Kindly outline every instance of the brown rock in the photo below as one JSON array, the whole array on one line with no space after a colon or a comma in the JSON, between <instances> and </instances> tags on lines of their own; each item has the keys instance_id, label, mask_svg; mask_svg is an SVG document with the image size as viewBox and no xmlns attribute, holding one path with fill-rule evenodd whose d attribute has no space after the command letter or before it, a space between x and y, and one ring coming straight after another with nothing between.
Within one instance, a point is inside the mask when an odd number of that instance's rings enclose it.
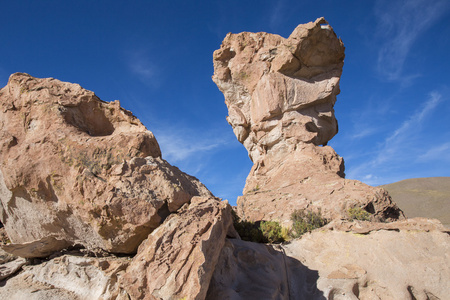
<instances>
[{"instance_id":1,"label":"brown rock","mask_svg":"<svg viewBox=\"0 0 450 300\"><path fill-rule=\"evenodd\" d=\"M243 299L324 299L319 297L324 294L315 285L318 278L318 272L307 268L299 261L285 255L282 248L272 245L268 245L253 243L235 239L228 239L222 251L215 271L213 275L206 299L230 299L234 300Z\"/></svg>"},{"instance_id":2,"label":"brown rock","mask_svg":"<svg viewBox=\"0 0 450 300\"><path fill-rule=\"evenodd\" d=\"M443 232L444 227L436 220L432 221L419 219L399 221L387 224L364 222L356 222L359 230L343 231L336 229L354 222L334 226L334 230L327 230L319 229L303 236L284 247L286 255L301 261L310 269L317 270L319 274L316 287L323 292L326 299L364 299L446 299L450 292L450 284L446 278L450 278L450 237L447 232Z\"/></svg>"},{"instance_id":3,"label":"brown rock","mask_svg":"<svg viewBox=\"0 0 450 300\"><path fill-rule=\"evenodd\" d=\"M119 289L118 280L128 264L127 258L117 258L111 257L103 258L83 257L71 255L64 255L36 265L24 267L24 271L16 276L8 280L0 289L0 299L67 299L71 300L92 299L106 300L113 299L117 300L126 299L126 294Z\"/></svg>"},{"instance_id":4,"label":"brown rock","mask_svg":"<svg viewBox=\"0 0 450 300\"><path fill-rule=\"evenodd\" d=\"M318 229L284 245L267 245L229 239L223 248L209 287L207 299L377 299L447 299L450 292L450 285L447 279L450 275L450 237L447 232L442 231L442 224L424 219L415 219L395 222L389 224L364 222L338 222L332 227ZM361 234L351 230L347 231L350 223L357 223L357 227L366 233Z\"/></svg>"},{"instance_id":5,"label":"brown rock","mask_svg":"<svg viewBox=\"0 0 450 300\"><path fill-rule=\"evenodd\" d=\"M101 101L95 94L82 88L76 84L66 83L50 78L38 79L25 74L18 73L11 76L7 86L0 90L0 217L12 242L18 244L33 242L53 236L59 240L64 240L71 244L80 244L88 248L101 248L111 252L124 253L134 253L143 239L162 222L167 215L175 211L195 195L212 195L198 180L182 172L162 159L158 144L152 133L146 129L138 119L121 107L118 101L109 103Z\"/></svg>"},{"instance_id":6,"label":"brown rock","mask_svg":"<svg viewBox=\"0 0 450 300\"><path fill-rule=\"evenodd\" d=\"M369 187L359 181L344 180L344 162L331 148L325 146L338 130L333 108L339 89L339 82L344 60L344 47L341 41L322 17L313 22L298 26L287 39L272 34L243 32L238 34L227 34L220 49L214 52L214 81L224 94L229 114L227 119L239 141L245 146L254 165L248 176L243 196L238 198L238 212L241 217L250 220L277 220L289 225L290 214L296 209L321 210L323 215L330 219L346 217L347 209L359 206L372 213L375 220L395 220L404 216L383 189Z\"/></svg>"},{"instance_id":7,"label":"brown rock","mask_svg":"<svg viewBox=\"0 0 450 300\"><path fill-rule=\"evenodd\" d=\"M142 243L136 255L127 270L122 282L122 285L129 294L132 299L205 299L210 280L226 238L227 232L232 231L232 223L231 208L227 202L220 202L213 198L194 197L189 206L184 206L178 213L170 215L163 224L150 234L147 240Z\"/></svg>"},{"instance_id":8,"label":"brown rock","mask_svg":"<svg viewBox=\"0 0 450 300\"><path fill-rule=\"evenodd\" d=\"M42 257L46 257L57 251L70 247L71 243L65 240L61 240L54 236L50 235L43 238L39 240L19 244L15 244L11 243L10 244L2 245L1 248L11 254L25 258Z\"/></svg>"},{"instance_id":9,"label":"brown rock","mask_svg":"<svg viewBox=\"0 0 450 300\"><path fill-rule=\"evenodd\" d=\"M20 270L26 263L26 259L24 258L17 258L17 259L4 263L0 264L0 280L5 280L3 279L7 278Z\"/></svg>"},{"instance_id":10,"label":"brown rock","mask_svg":"<svg viewBox=\"0 0 450 300\"><path fill-rule=\"evenodd\" d=\"M290 218L293 211L297 209L304 209L316 212L320 210L323 216L329 220L344 218L348 218L348 209L360 206L370 213L373 221L395 220L403 217L403 213L398 208L384 189L371 187L358 181L345 179L340 176L343 171L343 161L330 146L318 147L311 144L299 144L293 151L280 157L266 156L264 165L254 165L248 177L244 191L244 195L239 197L237 203L237 211L239 215L246 219L254 221L259 220L276 220L288 227L291 223Z\"/></svg>"},{"instance_id":11,"label":"brown rock","mask_svg":"<svg viewBox=\"0 0 450 300\"><path fill-rule=\"evenodd\" d=\"M350 232L360 234L367 234L371 232L383 230L387 231L391 230L394 231L398 231L402 230L407 231L417 231L430 232L434 231L445 232L450 233L450 230L443 225L440 221L436 219L418 218L412 218L390 223L388 223L361 221L353 220L355 221L350 222L342 220L335 220L323 227L323 229L327 229L341 231Z\"/></svg>"}]
</instances>

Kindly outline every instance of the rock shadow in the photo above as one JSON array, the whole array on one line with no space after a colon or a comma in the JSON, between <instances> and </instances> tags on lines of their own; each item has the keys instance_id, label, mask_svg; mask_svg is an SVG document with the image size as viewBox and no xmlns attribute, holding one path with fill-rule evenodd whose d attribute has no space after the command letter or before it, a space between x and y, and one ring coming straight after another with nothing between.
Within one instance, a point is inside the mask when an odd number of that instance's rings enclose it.
<instances>
[{"instance_id":1,"label":"rock shadow","mask_svg":"<svg viewBox=\"0 0 450 300\"><path fill-rule=\"evenodd\" d=\"M282 248L275 245L255 243L234 239L228 239L223 248L210 283L206 299L228 299L232 300L249 299L314 299L321 300L326 299L322 291L317 288L317 282L319 278L318 271L312 270L305 266L298 260L287 256L284 252Z\"/></svg>"}]
</instances>

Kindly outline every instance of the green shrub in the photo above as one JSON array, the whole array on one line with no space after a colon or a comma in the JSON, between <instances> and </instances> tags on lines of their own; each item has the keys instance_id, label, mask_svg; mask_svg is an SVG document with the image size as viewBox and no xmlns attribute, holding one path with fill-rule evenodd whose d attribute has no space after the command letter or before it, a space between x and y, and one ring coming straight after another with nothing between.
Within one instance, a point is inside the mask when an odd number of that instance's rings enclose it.
<instances>
[{"instance_id":1,"label":"green shrub","mask_svg":"<svg viewBox=\"0 0 450 300\"><path fill-rule=\"evenodd\" d=\"M268 242L267 238L264 236L261 230L258 225L254 222L246 221L239 221L235 226L236 231L238 232L242 240L254 242L259 243L264 243Z\"/></svg>"},{"instance_id":2,"label":"green shrub","mask_svg":"<svg viewBox=\"0 0 450 300\"><path fill-rule=\"evenodd\" d=\"M268 241L270 243L280 243L285 241L285 237L283 235L283 229L281 225L278 222L274 221L261 221L260 225L260 229L263 235Z\"/></svg>"},{"instance_id":3,"label":"green shrub","mask_svg":"<svg viewBox=\"0 0 450 300\"><path fill-rule=\"evenodd\" d=\"M297 238L305 233L321 227L327 224L329 222L321 216L320 208L317 213L312 211L307 211L302 209L300 210L295 210L291 215L291 220L293 223L292 228L290 234L292 238Z\"/></svg>"},{"instance_id":4,"label":"green shrub","mask_svg":"<svg viewBox=\"0 0 450 300\"><path fill-rule=\"evenodd\" d=\"M249 221L241 220L234 210L232 210L234 228L235 228L242 240L254 242L259 243L281 243L287 239L286 229L282 228L277 221L267 221L253 222Z\"/></svg>"},{"instance_id":5,"label":"green shrub","mask_svg":"<svg viewBox=\"0 0 450 300\"><path fill-rule=\"evenodd\" d=\"M266 240L261 231L258 225L253 222L243 220L242 221L234 210L232 210L233 222L234 227L238 233L242 240L260 243L266 242Z\"/></svg>"},{"instance_id":6,"label":"green shrub","mask_svg":"<svg viewBox=\"0 0 450 300\"><path fill-rule=\"evenodd\" d=\"M349 220L353 220L368 221L370 220L370 213L360 207L356 207L348 209L348 216Z\"/></svg>"}]
</instances>

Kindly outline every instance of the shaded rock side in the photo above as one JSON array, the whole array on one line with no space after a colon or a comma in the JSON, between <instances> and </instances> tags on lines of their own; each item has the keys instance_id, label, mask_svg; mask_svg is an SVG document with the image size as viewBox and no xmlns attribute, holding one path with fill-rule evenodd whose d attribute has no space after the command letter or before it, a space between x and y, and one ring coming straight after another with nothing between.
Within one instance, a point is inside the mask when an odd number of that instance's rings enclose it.
<instances>
[{"instance_id":1,"label":"shaded rock side","mask_svg":"<svg viewBox=\"0 0 450 300\"><path fill-rule=\"evenodd\" d=\"M336 222L325 228L315 230L286 245L267 245L229 239L222 251L208 291L208 299L325 299L447 299L450 292L450 285L448 281L450 274L450 237L440 222L424 219L414 219L390 223L350 222ZM358 229L353 232L352 227Z\"/></svg>"},{"instance_id":2,"label":"shaded rock side","mask_svg":"<svg viewBox=\"0 0 450 300\"><path fill-rule=\"evenodd\" d=\"M176 211L194 196L211 196L210 192L195 178L184 173L161 158L160 148L153 134L144 127L141 122L128 111L120 107L119 101L103 102L92 92L84 89L78 85L59 81L51 78L39 79L26 74L16 73L11 76L7 86L0 90L0 217L12 242L10 249L17 244L38 242L53 237L60 242L40 253L38 247L35 256L45 256L49 252L58 250L68 245L82 245L88 248L98 248L117 253L133 253L142 241L171 213Z\"/></svg>"},{"instance_id":3,"label":"shaded rock side","mask_svg":"<svg viewBox=\"0 0 450 300\"><path fill-rule=\"evenodd\" d=\"M216 269L211 280L206 299L210 300L221 299L237 300L252 299L323 299L323 293L317 289L316 282L319 277L317 270L310 270L299 261L290 257L285 255L283 249L274 245L269 245L254 243L236 239L227 239L225 246L222 250ZM295 281L295 291L292 285Z\"/></svg>"},{"instance_id":4,"label":"shaded rock side","mask_svg":"<svg viewBox=\"0 0 450 300\"><path fill-rule=\"evenodd\" d=\"M237 34L227 34L220 48L214 52L214 70L213 80L224 94L228 112L227 118L238 140L245 146L254 165L248 176L243 196L238 199L238 212L241 217L250 220L277 220L287 224L293 209L305 208L315 210L321 209L324 216L331 219L346 217L346 208L361 207L372 213L375 220L394 220L403 217L403 213L382 189L370 187L360 182L344 180L344 162L327 143L339 131L333 108L339 91L339 82L344 61L344 46L331 27L322 17L313 22L299 25L287 39L274 34L245 32Z\"/></svg>"},{"instance_id":5,"label":"shaded rock side","mask_svg":"<svg viewBox=\"0 0 450 300\"><path fill-rule=\"evenodd\" d=\"M185 205L178 213L170 215L163 224L150 234L147 240L143 242L139 248L138 253L133 259L121 283L123 287L128 293L131 299L204 299L220 253L224 244L227 233L233 234L231 208L227 202L220 202L212 198L194 197L189 206Z\"/></svg>"}]
</instances>

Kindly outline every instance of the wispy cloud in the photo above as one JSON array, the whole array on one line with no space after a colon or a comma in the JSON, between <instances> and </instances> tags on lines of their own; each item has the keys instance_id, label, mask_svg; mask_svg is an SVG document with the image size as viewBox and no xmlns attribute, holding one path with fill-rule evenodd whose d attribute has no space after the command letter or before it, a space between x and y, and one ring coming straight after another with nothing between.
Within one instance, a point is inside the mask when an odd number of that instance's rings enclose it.
<instances>
[{"instance_id":1,"label":"wispy cloud","mask_svg":"<svg viewBox=\"0 0 450 300\"><path fill-rule=\"evenodd\" d=\"M148 51L142 50L127 51L127 59L126 59L129 69L140 81L149 86L155 88L161 86L161 73L155 62L150 59L151 56Z\"/></svg>"},{"instance_id":2,"label":"wispy cloud","mask_svg":"<svg viewBox=\"0 0 450 300\"><path fill-rule=\"evenodd\" d=\"M398 1L380 0L376 2L375 13L377 20L377 36L381 41L381 47L378 53L378 71L389 80L403 80L410 81L419 74L407 75L403 74L403 66L414 43L423 33L439 20L442 15L450 8L449 1L445 0L437 0L433 1L425 0L402 0Z\"/></svg>"},{"instance_id":3,"label":"wispy cloud","mask_svg":"<svg viewBox=\"0 0 450 300\"><path fill-rule=\"evenodd\" d=\"M442 162L450 162L450 142L447 142L434 147L430 149L426 152L418 157L417 161L420 162L426 162L434 160L438 160Z\"/></svg>"},{"instance_id":4,"label":"wispy cloud","mask_svg":"<svg viewBox=\"0 0 450 300\"><path fill-rule=\"evenodd\" d=\"M375 152L370 159L359 165L350 168L347 173L348 177L361 180L369 184L381 184L380 180L387 181L396 181L393 179L389 180L389 178L371 175L385 173L395 168L398 163L411 162L415 162L426 146L422 142L420 138L423 134L421 130L424 125L438 105L443 101L443 97L441 93L435 91L430 93L423 106L407 119L392 133L385 137L384 141L378 146ZM422 160L431 157L445 151L446 147L450 147L450 143L443 145L439 148L432 149L427 153L422 156Z\"/></svg>"},{"instance_id":5,"label":"wispy cloud","mask_svg":"<svg viewBox=\"0 0 450 300\"><path fill-rule=\"evenodd\" d=\"M356 140L366 138L375 134L381 131L383 126L380 126L380 120L393 113L392 105L393 97L380 97L370 96L368 100L359 108L350 113L350 117L349 118L353 124L352 132L349 133L350 140Z\"/></svg>"},{"instance_id":6,"label":"wispy cloud","mask_svg":"<svg viewBox=\"0 0 450 300\"><path fill-rule=\"evenodd\" d=\"M270 28L275 31L278 26L283 22L283 18L284 14L283 11L285 7L285 1L281 0L273 2L275 5L271 8L270 21Z\"/></svg>"},{"instance_id":7,"label":"wispy cloud","mask_svg":"<svg viewBox=\"0 0 450 300\"><path fill-rule=\"evenodd\" d=\"M212 128L208 129L198 130L192 128L177 126L164 126L162 130L153 130L156 137L161 148L163 158L167 160L170 164L177 166L180 170L196 177L216 196L230 200L231 205L235 205L236 199L242 192L246 177L251 167L250 159L238 167L234 161L227 162L225 157L234 150L232 148L244 148L236 139L230 128L222 129ZM243 158L234 152L238 157L228 158L240 161Z\"/></svg>"},{"instance_id":8,"label":"wispy cloud","mask_svg":"<svg viewBox=\"0 0 450 300\"><path fill-rule=\"evenodd\" d=\"M375 133L376 131L376 129L374 128L365 128L361 130L360 130L352 135L352 139L359 139L367 137Z\"/></svg>"},{"instance_id":9,"label":"wispy cloud","mask_svg":"<svg viewBox=\"0 0 450 300\"><path fill-rule=\"evenodd\" d=\"M180 130L169 130L159 131L156 133L158 141L162 149L165 159L171 162L176 163L187 160L194 155L199 155L203 153L209 152L217 148L225 145L228 141L221 139L212 137L202 136L197 133L189 132L192 130L182 129Z\"/></svg>"},{"instance_id":10,"label":"wispy cloud","mask_svg":"<svg viewBox=\"0 0 450 300\"><path fill-rule=\"evenodd\" d=\"M378 156L374 162L375 164L379 164L385 162L398 154L402 148L404 151L404 146L411 137L420 130L420 128L425 119L436 107L442 98L441 94L437 92L432 92L422 108L414 113L408 120L404 121L400 127L394 131L394 133L387 137L384 142L384 146L379 153Z\"/></svg>"},{"instance_id":11,"label":"wispy cloud","mask_svg":"<svg viewBox=\"0 0 450 300\"><path fill-rule=\"evenodd\" d=\"M225 130L222 132L217 132L217 129L203 130L200 132L190 128L181 126L163 126L161 130L154 130L155 135L161 148L163 154L163 158L173 164L182 165L189 169L193 175L198 174L203 168L207 162L207 158L216 152L225 148L235 146L234 142L235 138L231 130Z\"/></svg>"}]
</instances>

